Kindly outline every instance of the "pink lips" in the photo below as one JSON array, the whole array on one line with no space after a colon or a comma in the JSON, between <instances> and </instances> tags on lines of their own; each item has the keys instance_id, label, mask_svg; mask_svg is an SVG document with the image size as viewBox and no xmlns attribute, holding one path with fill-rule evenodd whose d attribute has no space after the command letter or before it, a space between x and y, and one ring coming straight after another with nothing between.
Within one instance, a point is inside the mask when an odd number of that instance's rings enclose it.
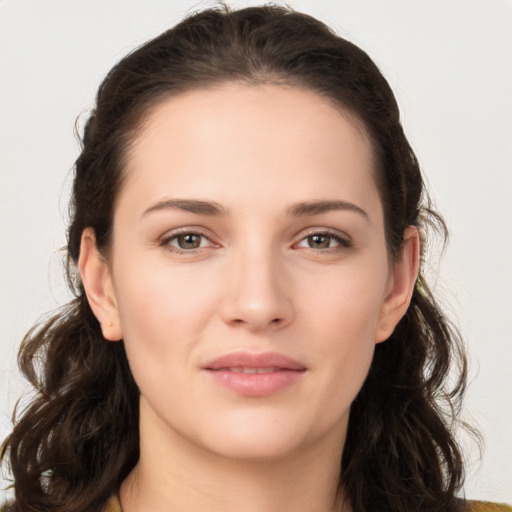
<instances>
[{"instance_id":1,"label":"pink lips","mask_svg":"<svg viewBox=\"0 0 512 512\"><path fill-rule=\"evenodd\" d=\"M245 352L238 352L225 355L205 365L204 370L219 384L239 394L246 396L260 397L272 395L292 385L304 375L306 368L296 361L279 353L269 352L258 354L253 354Z\"/></svg>"}]
</instances>

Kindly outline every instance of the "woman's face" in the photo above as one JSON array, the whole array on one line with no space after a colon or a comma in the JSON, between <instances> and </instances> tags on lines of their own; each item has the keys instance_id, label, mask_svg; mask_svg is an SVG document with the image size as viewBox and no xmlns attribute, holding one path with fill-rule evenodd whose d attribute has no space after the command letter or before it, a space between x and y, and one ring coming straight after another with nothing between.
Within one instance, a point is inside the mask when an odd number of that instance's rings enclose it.
<instances>
[{"instance_id":1,"label":"woman's face","mask_svg":"<svg viewBox=\"0 0 512 512\"><path fill-rule=\"evenodd\" d=\"M410 292L398 264L389 262L385 245L383 209L374 178L371 146L360 124L314 93L300 88L227 84L214 89L196 90L172 97L154 109L128 152L126 178L115 208L112 246L108 265L93 286L87 286L86 255L80 262L93 309L102 323L113 322L103 332L108 339L124 339L129 362L141 394L141 433L229 457L243 458L278 457L321 442L337 449L342 446L351 404L366 378L376 343L385 340L404 311Z\"/></svg>"}]
</instances>

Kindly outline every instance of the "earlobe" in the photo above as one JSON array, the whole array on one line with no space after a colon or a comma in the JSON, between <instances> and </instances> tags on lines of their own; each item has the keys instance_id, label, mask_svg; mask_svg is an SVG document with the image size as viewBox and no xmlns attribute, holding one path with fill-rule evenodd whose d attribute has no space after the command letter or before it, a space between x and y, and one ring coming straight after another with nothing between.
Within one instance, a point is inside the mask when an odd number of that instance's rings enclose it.
<instances>
[{"instance_id":1,"label":"earlobe","mask_svg":"<svg viewBox=\"0 0 512 512\"><path fill-rule=\"evenodd\" d=\"M79 271L88 302L94 314L101 326L102 332L105 339L111 341L119 341L122 337L122 331L120 326L118 309L112 282L111 273L107 262L99 251L97 247L95 234L93 228L86 228L82 233L78 266Z\"/></svg>"},{"instance_id":2,"label":"earlobe","mask_svg":"<svg viewBox=\"0 0 512 512\"><path fill-rule=\"evenodd\" d=\"M405 232L404 241L401 253L401 257L393 264L391 279L390 288L384 302L379 323L376 334L376 343L382 342L388 339L398 323L405 314L409 306L417 279L419 270L420 254L420 239L418 231L415 226L409 226Z\"/></svg>"}]
</instances>

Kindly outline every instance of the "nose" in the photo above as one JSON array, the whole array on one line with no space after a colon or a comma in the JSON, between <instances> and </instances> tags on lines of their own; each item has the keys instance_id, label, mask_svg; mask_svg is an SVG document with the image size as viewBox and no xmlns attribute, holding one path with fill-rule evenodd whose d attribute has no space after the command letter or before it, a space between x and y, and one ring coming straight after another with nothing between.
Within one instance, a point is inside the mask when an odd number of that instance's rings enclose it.
<instances>
[{"instance_id":1,"label":"nose","mask_svg":"<svg viewBox=\"0 0 512 512\"><path fill-rule=\"evenodd\" d=\"M234 255L227 270L227 275L221 307L221 316L228 325L244 327L252 331L259 331L271 328L281 328L292 321L294 310L290 299L291 293L282 263L278 255L272 253L272 249L265 250L246 250Z\"/></svg>"}]
</instances>

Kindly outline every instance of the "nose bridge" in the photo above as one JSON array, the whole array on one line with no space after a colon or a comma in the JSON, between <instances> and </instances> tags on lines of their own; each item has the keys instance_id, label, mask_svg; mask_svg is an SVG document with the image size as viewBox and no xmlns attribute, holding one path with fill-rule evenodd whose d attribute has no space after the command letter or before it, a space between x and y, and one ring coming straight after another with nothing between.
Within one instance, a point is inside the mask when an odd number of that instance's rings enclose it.
<instances>
[{"instance_id":1,"label":"nose bridge","mask_svg":"<svg viewBox=\"0 0 512 512\"><path fill-rule=\"evenodd\" d=\"M233 252L228 271L228 280L223 311L225 321L231 324L243 324L252 329L259 329L269 325L283 325L291 319L292 312L291 303L287 294L286 281L282 258L279 250L274 247L266 239L266 244L255 238L251 241L247 240L238 247Z\"/></svg>"}]
</instances>

